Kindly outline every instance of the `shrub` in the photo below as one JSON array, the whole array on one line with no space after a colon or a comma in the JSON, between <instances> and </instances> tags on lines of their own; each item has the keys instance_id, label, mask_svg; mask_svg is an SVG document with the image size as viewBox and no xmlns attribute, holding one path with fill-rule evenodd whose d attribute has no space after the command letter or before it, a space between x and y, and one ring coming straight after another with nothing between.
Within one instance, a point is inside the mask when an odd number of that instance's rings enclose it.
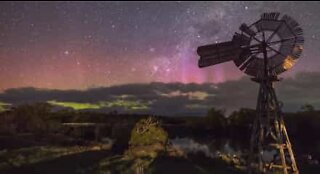
<instances>
[{"instance_id":1,"label":"shrub","mask_svg":"<svg viewBox=\"0 0 320 174\"><path fill-rule=\"evenodd\" d=\"M131 133L131 137L129 143L130 146L144 146L151 145L159 143L163 145L166 145L168 139L168 135L166 131L161 127L158 121L151 117L145 119L143 119L137 122Z\"/></svg>"}]
</instances>

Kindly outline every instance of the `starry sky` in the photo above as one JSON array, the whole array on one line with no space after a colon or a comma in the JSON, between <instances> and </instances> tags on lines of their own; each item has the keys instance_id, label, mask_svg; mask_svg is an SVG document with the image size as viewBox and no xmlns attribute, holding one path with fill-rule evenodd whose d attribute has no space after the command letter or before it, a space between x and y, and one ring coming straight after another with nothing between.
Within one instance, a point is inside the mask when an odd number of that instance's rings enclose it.
<instances>
[{"instance_id":1,"label":"starry sky","mask_svg":"<svg viewBox=\"0 0 320 174\"><path fill-rule=\"evenodd\" d=\"M127 84L157 82L166 82L199 83L210 82L217 83L240 79L244 74L231 62L200 70L197 65L198 57L195 50L200 45L231 40L233 35L238 29L241 23L251 24L258 19L261 13L276 11L290 15L298 21L304 30L304 36L306 41L302 57L293 69L283 74L285 76L292 76L299 72L319 72L320 58L320 41L320 2L0 2L0 92L9 88L30 87L57 89L80 89Z\"/></svg>"}]
</instances>

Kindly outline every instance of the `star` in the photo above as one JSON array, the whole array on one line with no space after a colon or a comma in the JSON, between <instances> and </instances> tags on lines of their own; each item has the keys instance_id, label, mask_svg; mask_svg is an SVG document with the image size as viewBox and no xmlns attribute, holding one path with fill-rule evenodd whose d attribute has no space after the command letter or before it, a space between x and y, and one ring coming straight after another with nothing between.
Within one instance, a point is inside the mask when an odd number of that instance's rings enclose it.
<instances>
[{"instance_id":1,"label":"star","mask_svg":"<svg viewBox=\"0 0 320 174\"><path fill-rule=\"evenodd\" d=\"M159 67L157 66L153 66L153 71L156 72L158 71Z\"/></svg>"},{"instance_id":2,"label":"star","mask_svg":"<svg viewBox=\"0 0 320 174\"><path fill-rule=\"evenodd\" d=\"M288 76L292 76L299 72L308 71L320 72L319 63L320 52L317 51L319 47L319 12L320 4L316 2L305 3L293 2L225 2L195 2L94 2L90 3L80 2L55 2L51 3L25 2L1 3L2 10L0 14L0 67L1 71L0 78L5 79L9 76L11 80L3 80L0 84L0 89L18 88L22 86L47 87L46 81L52 82L52 88L71 89L78 89L84 86L91 86L103 84L113 85L131 83L149 83L155 81L171 82L200 83L208 82L215 83L239 79L245 76L237 67L223 64L217 68L200 69L197 65L198 56L196 52L198 46L203 45L231 41L235 32L239 32L239 26L243 23L251 24L259 19L262 12L270 10L284 12L296 20L303 27L305 42L303 54L306 59L295 66L295 71L288 72ZM105 77L106 72L109 78L100 78L101 74ZM22 82L19 73L24 74ZM53 68L48 68L49 64Z\"/></svg>"},{"instance_id":3,"label":"star","mask_svg":"<svg viewBox=\"0 0 320 174\"><path fill-rule=\"evenodd\" d=\"M149 48L150 53L151 52L155 52L155 48L151 47L153 48Z\"/></svg>"}]
</instances>

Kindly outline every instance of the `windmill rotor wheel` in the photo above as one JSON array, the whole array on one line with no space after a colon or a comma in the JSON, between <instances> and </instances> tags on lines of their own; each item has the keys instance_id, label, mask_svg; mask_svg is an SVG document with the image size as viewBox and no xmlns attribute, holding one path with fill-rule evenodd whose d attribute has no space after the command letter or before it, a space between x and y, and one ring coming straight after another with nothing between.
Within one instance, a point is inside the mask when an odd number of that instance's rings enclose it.
<instances>
[{"instance_id":1,"label":"windmill rotor wheel","mask_svg":"<svg viewBox=\"0 0 320 174\"><path fill-rule=\"evenodd\" d=\"M236 33L233 39L234 42L238 43L243 50L238 59L233 60L240 70L251 76L258 77L263 76L264 64L264 50L266 53L268 63L267 66L268 73L275 76L293 67L296 62L302 54L304 39L302 35L303 31L297 22L289 16L285 15L279 20L280 13L264 13L258 21L248 26L245 24L240 25L241 34Z\"/></svg>"}]
</instances>

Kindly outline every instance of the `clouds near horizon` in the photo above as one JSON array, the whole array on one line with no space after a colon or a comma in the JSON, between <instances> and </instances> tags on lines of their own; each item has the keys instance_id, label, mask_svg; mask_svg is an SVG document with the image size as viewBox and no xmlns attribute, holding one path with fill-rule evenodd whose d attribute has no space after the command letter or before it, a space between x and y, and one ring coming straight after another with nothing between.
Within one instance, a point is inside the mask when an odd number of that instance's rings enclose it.
<instances>
[{"instance_id":1,"label":"clouds near horizon","mask_svg":"<svg viewBox=\"0 0 320 174\"><path fill-rule=\"evenodd\" d=\"M172 116L177 115L181 116L188 115L197 115L201 116L206 114L207 110L212 107L224 109L229 113L240 108L255 108L258 92L258 84L251 81L247 76L238 80L225 82L217 84L209 83L198 84L194 83L185 84L181 83L167 83L157 82L145 84L130 84L107 87L93 88L85 90L63 90L28 88L18 88L5 90L0 95L0 101L8 103L16 104L53 101L87 103L95 103L108 102L110 106L116 106L111 103L117 101L116 107L102 108L105 111L116 109L122 112L131 112ZM320 72L304 72L298 73L295 77L287 78L275 84L276 92L280 101L284 103L284 111L295 111L299 110L301 106L308 103L320 109ZM138 102L148 107L140 110L131 110L121 105L121 101L123 103Z\"/></svg>"}]
</instances>

